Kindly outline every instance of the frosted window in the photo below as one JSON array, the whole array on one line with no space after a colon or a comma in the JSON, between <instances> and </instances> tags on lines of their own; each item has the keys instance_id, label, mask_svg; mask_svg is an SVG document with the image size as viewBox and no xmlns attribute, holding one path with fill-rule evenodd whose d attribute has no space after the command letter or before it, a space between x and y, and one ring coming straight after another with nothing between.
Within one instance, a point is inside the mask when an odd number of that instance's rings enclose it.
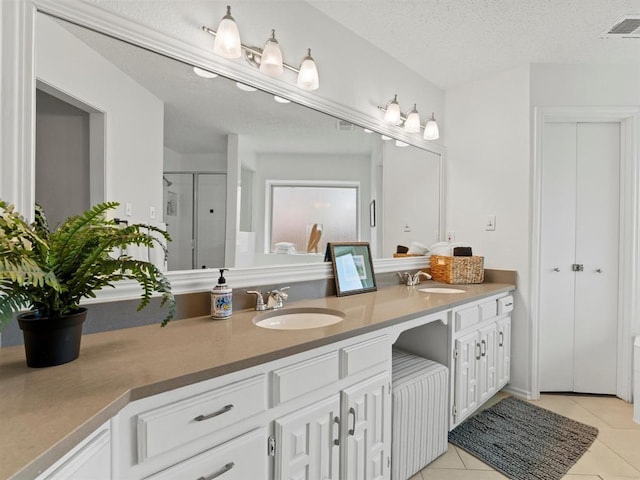
<instances>
[{"instance_id":1,"label":"frosted window","mask_svg":"<svg viewBox=\"0 0 640 480\"><path fill-rule=\"evenodd\" d=\"M327 242L348 241L358 241L358 186L343 187L327 186L290 186L273 185L271 189L271 234L270 251L280 253L306 253L310 245L311 252L324 254ZM313 236L314 224L316 230L321 232L318 243L314 246ZM289 248L289 244L293 244L293 248ZM276 251L276 243L279 247Z\"/></svg>"}]
</instances>

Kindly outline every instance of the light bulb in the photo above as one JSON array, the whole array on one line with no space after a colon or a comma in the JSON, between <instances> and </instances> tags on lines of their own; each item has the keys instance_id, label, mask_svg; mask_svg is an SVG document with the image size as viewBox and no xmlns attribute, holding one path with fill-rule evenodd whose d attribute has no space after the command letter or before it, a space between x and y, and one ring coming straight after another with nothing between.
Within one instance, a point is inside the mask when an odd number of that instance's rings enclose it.
<instances>
[{"instance_id":1,"label":"light bulb","mask_svg":"<svg viewBox=\"0 0 640 480\"><path fill-rule=\"evenodd\" d=\"M275 37L275 30L272 30L271 36L266 42L262 52L259 70L263 73L273 77L277 77L283 74L283 64L282 53L280 49L279 44Z\"/></svg>"},{"instance_id":2,"label":"light bulb","mask_svg":"<svg viewBox=\"0 0 640 480\"><path fill-rule=\"evenodd\" d=\"M404 124L404 128L406 132L411 133L420 133L420 118L415 103L413 109L408 113Z\"/></svg>"},{"instance_id":3,"label":"light bulb","mask_svg":"<svg viewBox=\"0 0 640 480\"><path fill-rule=\"evenodd\" d=\"M399 105L397 101L397 95L395 95L393 100L392 100L387 104L384 119L384 121L391 124L396 125L400 122L401 114Z\"/></svg>"},{"instance_id":4,"label":"light bulb","mask_svg":"<svg viewBox=\"0 0 640 480\"><path fill-rule=\"evenodd\" d=\"M311 91L319 88L319 78L316 64L314 60L311 56L311 49L308 49L307 55L303 59L300 66L297 81L298 88Z\"/></svg>"},{"instance_id":5,"label":"light bulb","mask_svg":"<svg viewBox=\"0 0 640 480\"><path fill-rule=\"evenodd\" d=\"M435 140L439 138L439 129L433 113L431 117L428 121L425 127L424 135L424 139L429 140Z\"/></svg>"},{"instance_id":6,"label":"light bulb","mask_svg":"<svg viewBox=\"0 0 640 480\"><path fill-rule=\"evenodd\" d=\"M221 21L217 30L213 48L213 52L218 55L231 59L235 59L240 57L242 52L241 43L238 27L234 19L231 15L230 6L227 6L227 12Z\"/></svg>"}]
</instances>

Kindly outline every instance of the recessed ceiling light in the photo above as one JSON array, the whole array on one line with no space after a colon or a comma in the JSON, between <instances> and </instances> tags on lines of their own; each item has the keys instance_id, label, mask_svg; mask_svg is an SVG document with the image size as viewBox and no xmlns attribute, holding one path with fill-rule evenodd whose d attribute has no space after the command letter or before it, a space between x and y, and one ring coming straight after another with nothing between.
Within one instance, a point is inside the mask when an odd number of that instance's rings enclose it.
<instances>
[{"instance_id":1,"label":"recessed ceiling light","mask_svg":"<svg viewBox=\"0 0 640 480\"><path fill-rule=\"evenodd\" d=\"M193 67L195 74L203 78L209 79L216 78L218 75L212 72L202 69L198 67Z\"/></svg>"},{"instance_id":2,"label":"recessed ceiling light","mask_svg":"<svg viewBox=\"0 0 640 480\"><path fill-rule=\"evenodd\" d=\"M384 141L392 140L390 139L392 138L385 135L381 135L381 139Z\"/></svg>"},{"instance_id":3,"label":"recessed ceiling light","mask_svg":"<svg viewBox=\"0 0 640 480\"><path fill-rule=\"evenodd\" d=\"M290 100L274 95L274 100L279 103L285 104L290 103Z\"/></svg>"},{"instance_id":4,"label":"recessed ceiling light","mask_svg":"<svg viewBox=\"0 0 640 480\"><path fill-rule=\"evenodd\" d=\"M236 82L237 87L241 90L248 92L253 92L257 91L257 88L238 82Z\"/></svg>"}]
</instances>

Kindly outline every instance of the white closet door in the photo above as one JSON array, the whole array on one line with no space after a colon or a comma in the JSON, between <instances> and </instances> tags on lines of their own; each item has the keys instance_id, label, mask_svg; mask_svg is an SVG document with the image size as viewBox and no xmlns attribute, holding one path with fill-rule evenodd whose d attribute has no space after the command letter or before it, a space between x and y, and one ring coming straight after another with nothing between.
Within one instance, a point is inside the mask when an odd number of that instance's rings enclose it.
<instances>
[{"instance_id":1,"label":"white closet door","mask_svg":"<svg viewBox=\"0 0 640 480\"><path fill-rule=\"evenodd\" d=\"M619 189L620 127L618 123L580 123L577 130L577 157L579 161L577 180L576 250L576 263L583 264L584 270L575 274L575 297L574 380L574 392L616 394L618 287L619 215Z\"/></svg>"},{"instance_id":2,"label":"white closet door","mask_svg":"<svg viewBox=\"0 0 640 480\"><path fill-rule=\"evenodd\" d=\"M619 224L619 184L620 128L618 123L547 123L544 127L542 178L542 210L540 296L540 391L567 391L616 394ZM582 271L572 271L573 263L581 267Z\"/></svg>"},{"instance_id":3,"label":"white closet door","mask_svg":"<svg viewBox=\"0 0 640 480\"><path fill-rule=\"evenodd\" d=\"M573 387L574 288L574 274L571 269L575 254L576 168L576 137L577 123L546 123L544 127L544 134L542 176L542 213L540 286L539 337L539 370L541 391L571 391Z\"/></svg>"}]
</instances>

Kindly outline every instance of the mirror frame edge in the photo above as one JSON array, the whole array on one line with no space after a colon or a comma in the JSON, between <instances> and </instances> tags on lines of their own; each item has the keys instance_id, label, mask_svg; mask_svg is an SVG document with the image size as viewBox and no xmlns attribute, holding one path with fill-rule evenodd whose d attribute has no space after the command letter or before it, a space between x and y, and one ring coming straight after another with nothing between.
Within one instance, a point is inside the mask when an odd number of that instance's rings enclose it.
<instances>
[{"instance_id":1,"label":"mirror frame edge","mask_svg":"<svg viewBox=\"0 0 640 480\"><path fill-rule=\"evenodd\" d=\"M13 158L8 168L4 162L0 167L1 177L11 179L0 184L6 197L13 199L17 209L32 218L35 190L34 170L35 166L35 15L40 12L96 30L178 60L211 69L233 80L251 84L267 92L284 97L305 106L403 141L439 156L439 238L443 239L445 210L445 147L424 140L414 138L399 128L386 125L381 120L314 94L295 89L284 83L273 82L265 76L216 57L211 53L132 20L82 0L70 4L60 0L22 0L18 2L2 2L2 23L12 22L14 28L3 29L2 49L22 51L24 60L3 90L2 104L17 95L19 106L14 112L16 121L1 123L0 137L3 141L2 158ZM238 288L267 284L325 279L332 277L331 264L320 263L246 268L233 268L227 277ZM218 276L215 269L166 272L175 294L209 291ZM401 259L385 258L374 260L375 273L382 273L425 268L428 264L428 257L409 257ZM126 300L139 297L139 287L133 282L121 282L116 289L100 290L96 298L85 302L94 303Z\"/></svg>"}]
</instances>

